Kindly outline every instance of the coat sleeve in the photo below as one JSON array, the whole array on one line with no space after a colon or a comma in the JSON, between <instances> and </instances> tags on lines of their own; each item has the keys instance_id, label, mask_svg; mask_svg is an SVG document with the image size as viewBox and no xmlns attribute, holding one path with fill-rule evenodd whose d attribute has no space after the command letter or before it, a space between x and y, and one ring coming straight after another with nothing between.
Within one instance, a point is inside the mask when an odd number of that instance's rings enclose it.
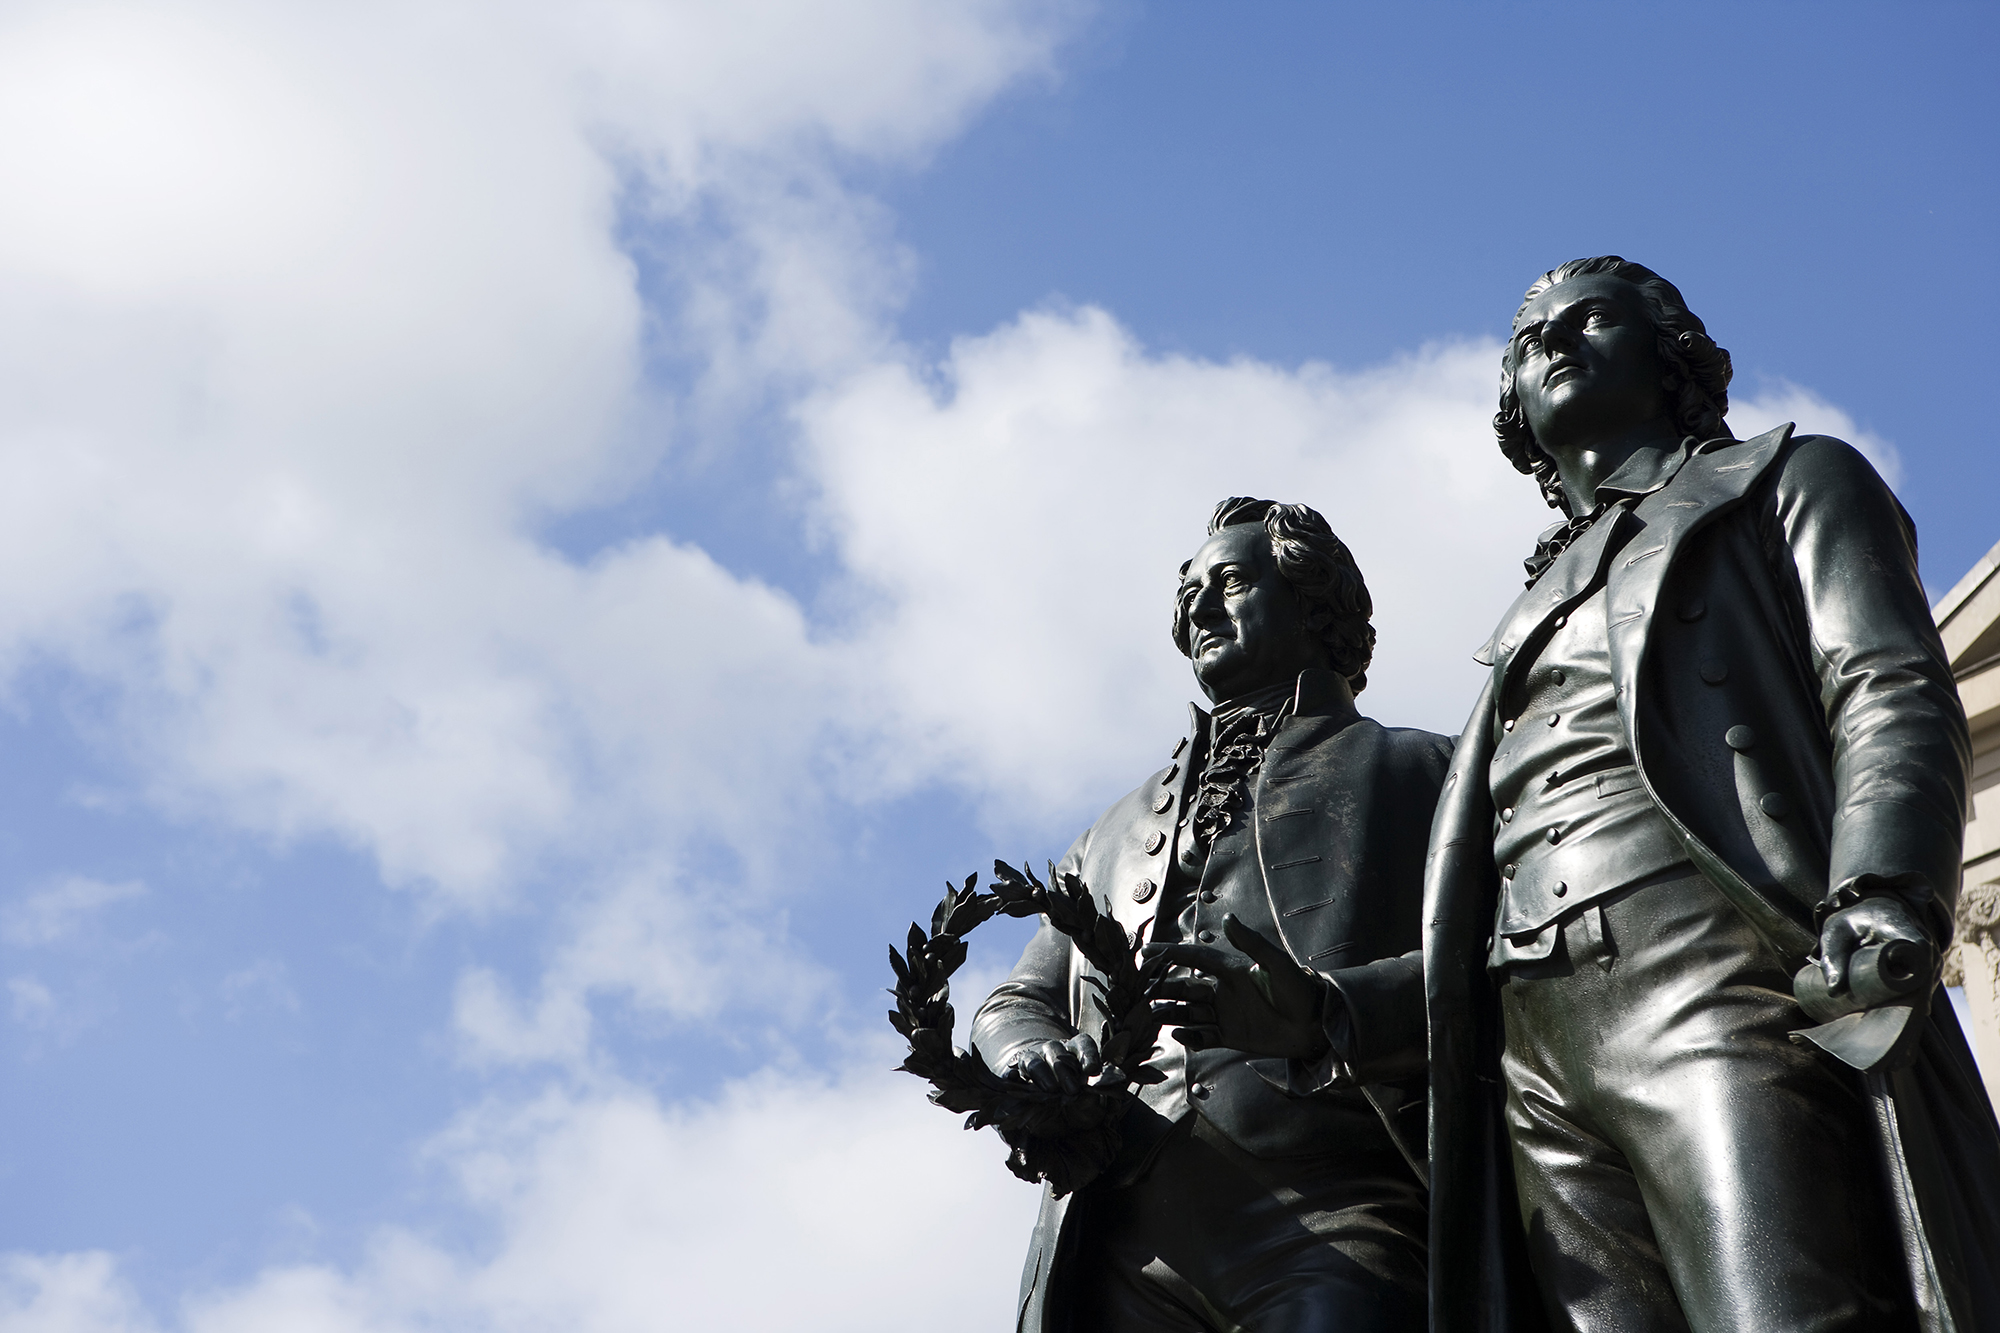
<instances>
[{"instance_id":1,"label":"coat sleeve","mask_svg":"<svg viewBox=\"0 0 2000 1333\"><path fill-rule=\"evenodd\" d=\"M1323 1020L1327 1049L1315 1059L1288 1059L1282 1090L1294 1097L1315 1096L1358 1085L1402 1080L1422 1073L1426 1066L1427 1030L1423 984L1422 953L1421 949L1396 957L1316 975L1328 992Z\"/></svg>"},{"instance_id":2,"label":"coat sleeve","mask_svg":"<svg viewBox=\"0 0 2000 1333\"><path fill-rule=\"evenodd\" d=\"M1799 589L1832 750L1834 797L1829 889L1820 914L1874 892L1899 891L1929 911L1939 940L1948 939L1957 892L1970 762L1969 736L1953 677L1919 577L1914 526L1875 469L1851 446L1830 437L1802 436L1776 471L1773 515Z\"/></svg>"},{"instance_id":3,"label":"coat sleeve","mask_svg":"<svg viewBox=\"0 0 2000 1333\"><path fill-rule=\"evenodd\" d=\"M1012 1054L1025 1045L1069 1038L1077 1032L1072 1012L1076 951L1068 937L1055 929L1045 916L1010 976L987 997L973 1017L970 1039L974 1050L994 1073L1004 1073ZM1094 828L1081 836L1054 869L1056 876L1079 873Z\"/></svg>"},{"instance_id":4,"label":"coat sleeve","mask_svg":"<svg viewBox=\"0 0 2000 1333\"><path fill-rule=\"evenodd\" d=\"M1318 1062L1292 1061L1289 1091L1304 1096L1343 1084L1370 1084L1403 1080L1423 1074L1427 1066L1428 1030L1421 946L1402 954L1320 974L1329 991L1324 1023L1329 1050ZM1451 737L1429 736L1407 787L1407 803L1415 820L1410 832L1413 849L1422 849L1455 745ZM1423 893L1423 863L1412 857L1406 892L1419 903Z\"/></svg>"},{"instance_id":5,"label":"coat sleeve","mask_svg":"<svg viewBox=\"0 0 2000 1333\"><path fill-rule=\"evenodd\" d=\"M1327 978L1346 1015L1346 1063L1350 1077L1359 1084L1393 1081L1420 1075L1425 1069L1427 1036L1422 951L1417 949L1396 957L1336 971Z\"/></svg>"}]
</instances>

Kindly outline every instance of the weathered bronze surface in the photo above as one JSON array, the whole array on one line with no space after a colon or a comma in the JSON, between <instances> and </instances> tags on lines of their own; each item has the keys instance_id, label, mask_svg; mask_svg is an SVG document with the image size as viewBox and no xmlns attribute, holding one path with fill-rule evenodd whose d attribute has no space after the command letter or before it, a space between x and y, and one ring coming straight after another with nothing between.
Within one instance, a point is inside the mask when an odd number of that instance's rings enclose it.
<instances>
[{"instance_id":1,"label":"weathered bronze surface","mask_svg":"<svg viewBox=\"0 0 2000 1333\"><path fill-rule=\"evenodd\" d=\"M1930 1004L1956 893L1969 752L1964 717L1918 577L1912 524L1868 462L1842 441L1782 429L1737 442L1724 424L1731 364L1672 286L1644 268L1611 257L1564 264L1530 287L1503 358L1500 447L1566 517L1538 542L1525 590L1479 655L1492 674L1457 748L1432 835L1424 945L1432 1083L1432 1327L1443 1333L1511 1329L1728 1330L2000 1328L2000 1135L1948 1003Z\"/></svg>"}]
</instances>

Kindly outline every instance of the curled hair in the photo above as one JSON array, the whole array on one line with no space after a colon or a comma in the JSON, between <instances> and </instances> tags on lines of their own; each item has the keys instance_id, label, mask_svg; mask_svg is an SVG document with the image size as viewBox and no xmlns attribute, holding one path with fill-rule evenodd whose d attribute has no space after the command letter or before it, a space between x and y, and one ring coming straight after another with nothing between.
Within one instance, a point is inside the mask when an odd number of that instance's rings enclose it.
<instances>
[{"instance_id":1,"label":"curled hair","mask_svg":"<svg viewBox=\"0 0 2000 1333\"><path fill-rule=\"evenodd\" d=\"M1345 678L1356 696L1365 689L1377 633L1371 623L1372 599L1351 554L1320 513L1307 506L1233 496L1219 503L1206 529L1211 537L1226 527L1262 522L1278 570L1302 601L1307 629L1319 635L1326 648L1331 668ZM1173 640L1184 656L1189 656L1190 628L1187 611L1177 598L1173 624Z\"/></svg>"},{"instance_id":2,"label":"curled hair","mask_svg":"<svg viewBox=\"0 0 2000 1333\"><path fill-rule=\"evenodd\" d=\"M1732 368L1729 354L1709 337L1701 320L1690 311L1677 287L1643 266L1612 255L1572 260L1543 275L1528 288L1513 321L1516 328L1528 303L1555 285L1585 275L1608 274L1632 284L1641 293L1656 332L1656 343L1671 420L1681 435L1703 441L1730 435L1724 420ZM1555 462L1539 445L1525 420L1515 388L1511 341L1503 354L1499 404L1493 423L1500 449L1518 471L1534 475L1549 506L1570 512Z\"/></svg>"}]
</instances>

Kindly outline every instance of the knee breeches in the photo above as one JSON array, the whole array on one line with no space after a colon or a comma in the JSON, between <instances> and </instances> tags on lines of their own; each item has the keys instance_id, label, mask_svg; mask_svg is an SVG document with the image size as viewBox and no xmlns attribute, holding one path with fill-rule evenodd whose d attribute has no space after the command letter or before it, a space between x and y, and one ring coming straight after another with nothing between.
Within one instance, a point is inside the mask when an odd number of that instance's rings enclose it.
<instances>
[{"instance_id":1,"label":"knee breeches","mask_svg":"<svg viewBox=\"0 0 2000 1333\"><path fill-rule=\"evenodd\" d=\"M1585 1332L1822 1333L1905 1329L1907 1288L1872 1122L1858 1077L1788 1035L1808 1022L1792 999L1789 974L1713 884L1696 876L1648 887L1586 907L1562 925L1562 944L1547 962L1510 969L1501 986L1508 1130L1532 1264L1556 1328Z\"/></svg>"}]
</instances>

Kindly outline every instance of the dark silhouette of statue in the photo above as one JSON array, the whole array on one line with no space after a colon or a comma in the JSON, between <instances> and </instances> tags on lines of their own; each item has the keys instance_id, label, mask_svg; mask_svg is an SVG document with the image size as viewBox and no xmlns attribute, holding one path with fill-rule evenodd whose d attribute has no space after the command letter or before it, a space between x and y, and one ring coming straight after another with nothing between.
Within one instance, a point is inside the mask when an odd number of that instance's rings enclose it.
<instances>
[{"instance_id":1,"label":"dark silhouette of statue","mask_svg":"<svg viewBox=\"0 0 2000 1333\"><path fill-rule=\"evenodd\" d=\"M1141 1088L1123 1112L1119 1156L1091 1183L1064 1198L1048 1188L1023 1278L1020 1328L1096 1333L1136 1330L1373 1330L1416 1333L1425 1327L1424 1010L1418 948L1425 836L1451 751L1447 737L1381 727L1355 711L1374 643L1367 589L1347 550L1319 514L1305 507L1231 498L1216 509L1208 540L1182 570L1173 633L1215 711L1201 711L1164 766L1109 809L1068 851L1051 882L1076 875L1126 930L1147 941L1158 1012L1170 1025L1151 1064L1165 1077ZM1072 1093L1099 1068L1087 962L1047 919L1010 977L978 1010L972 1043L995 1072Z\"/></svg>"},{"instance_id":2,"label":"dark silhouette of statue","mask_svg":"<svg viewBox=\"0 0 2000 1333\"><path fill-rule=\"evenodd\" d=\"M1632 1333L2000 1329L2000 1134L1948 1002L1930 1003L1958 887L1969 750L1964 714L1919 580L1912 523L1866 460L1842 441L1782 428L1738 442L1723 422L1731 363L1671 285L1643 267L1609 256L1564 264L1530 287L1504 354L1498 436L1505 453L1566 517L1539 540L1526 589L1478 657L1492 676L1458 745L1430 844L1425 943L1432 1081L1432 1316L1439 1333L1544 1328Z\"/></svg>"}]
</instances>

